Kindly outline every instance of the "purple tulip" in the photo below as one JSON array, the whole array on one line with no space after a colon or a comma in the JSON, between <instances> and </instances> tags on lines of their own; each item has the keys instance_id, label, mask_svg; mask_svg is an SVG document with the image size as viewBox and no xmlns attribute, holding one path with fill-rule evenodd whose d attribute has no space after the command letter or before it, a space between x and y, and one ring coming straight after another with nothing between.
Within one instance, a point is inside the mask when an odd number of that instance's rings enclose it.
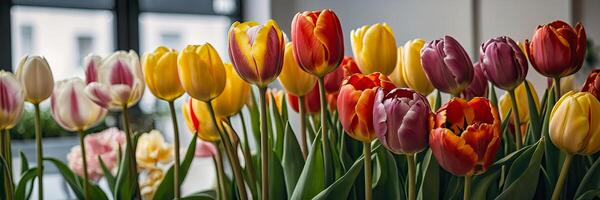
<instances>
[{"instance_id":1,"label":"purple tulip","mask_svg":"<svg viewBox=\"0 0 600 200\"><path fill-rule=\"evenodd\" d=\"M429 133L433 125L433 119L430 107L426 98L420 94L410 89L404 88L397 88L386 94L383 89L378 89L374 100L373 115L373 123L376 134L380 141L387 149L396 154L411 154L420 152L427 148Z\"/></svg>"},{"instance_id":2,"label":"purple tulip","mask_svg":"<svg viewBox=\"0 0 600 200\"><path fill-rule=\"evenodd\" d=\"M474 75L472 62L463 47L451 36L445 36L439 39L428 42L421 50L421 61L424 71L434 87L443 92L458 96L471 82Z\"/></svg>"},{"instance_id":3,"label":"purple tulip","mask_svg":"<svg viewBox=\"0 0 600 200\"><path fill-rule=\"evenodd\" d=\"M511 38L504 36L491 39L481 45L481 53L480 62L487 78L496 86L504 90L512 90L522 83L526 77L528 69L528 65L526 56L516 43Z\"/></svg>"},{"instance_id":4,"label":"purple tulip","mask_svg":"<svg viewBox=\"0 0 600 200\"><path fill-rule=\"evenodd\" d=\"M469 100L475 97L485 97L487 96L488 86L488 81L479 62L474 63L474 76L473 80L470 85L466 88L465 88L461 94L461 97L466 99Z\"/></svg>"}]
</instances>

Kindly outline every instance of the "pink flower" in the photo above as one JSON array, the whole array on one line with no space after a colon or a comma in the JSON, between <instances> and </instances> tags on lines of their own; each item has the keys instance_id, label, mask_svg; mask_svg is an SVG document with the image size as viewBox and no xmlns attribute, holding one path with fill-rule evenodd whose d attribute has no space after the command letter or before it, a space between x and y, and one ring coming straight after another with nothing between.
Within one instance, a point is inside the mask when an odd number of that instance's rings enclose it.
<instances>
[{"instance_id":1,"label":"pink flower","mask_svg":"<svg viewBox=\"0 0 600 200\"><path fill-rule=\"evenodd\" d=\"M91 180L97 181L104 175L98 157L100 157L108 169L112 171L117 167L118 162L119 146L124 150L125 142L125 136L123 132L116 128L110 128L94 134L87 135L85 139L88 169L88 175ZM81 155L81 147L78 145L73 147L68 155L67 154L68 165L77 175L82 176L83 174L83 163Z\"/></svg>"},{"instance_id":2,"label":"pink flower","mask_svg":"<svg viewBox=\"0 0 600 200\"><path fill-rule=\"evenodd\" d=\"M197 141L196 146L195 157L204 158L211 157L217 154L217 149L213 143L204 141L202 140L198 140L198 143Z\"/></svg>"}]
</instances>

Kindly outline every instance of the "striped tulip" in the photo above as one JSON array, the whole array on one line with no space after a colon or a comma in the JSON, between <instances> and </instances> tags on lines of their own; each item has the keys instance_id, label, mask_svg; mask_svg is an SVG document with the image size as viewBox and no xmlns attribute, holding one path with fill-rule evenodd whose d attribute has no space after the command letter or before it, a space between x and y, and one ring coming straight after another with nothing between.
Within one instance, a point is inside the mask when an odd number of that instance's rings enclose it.
<instances>
[{"instance_id":1,"label":"striped tulip","mask_svg":"<svg viewBox=\"0 0 600 200\"><path fill-rule=\"evenodd\" d=\"M195 134L201 139L205 141L214 142L220 140L219 130L216 128L211 120L211 116L208 110L208 105L207 103L193 98L189 98L182 106L182 111L187 125L191 133Z\"/></svg>"},{"instance_id":2,"label":"striped tulip","mask_svg":"<svg viewBox=\"0 0 600 200\"><path fill-rule=\"evenodd\" d=\"M56 87L51 97L51 113L56 122L65 129L69 131L84 131L95 125L105 117L107 113L106 109L96 104L86 96L85 92L84 92L86 85L84 81L78 78L73 78L57 82Z\"/></svg>"},{"instance_id":3,"label":"striped tulip","mask_svg":"<svg viewBox=\"0 0 600 200\"><path fill-rule=\"evenodd\" d=\"M0 70L0 96L3 98L0 98L0 130L11 129L18 122L22 114L25 96L24 91L20 83L12 73Z\"/></svg>"}]
</instances>

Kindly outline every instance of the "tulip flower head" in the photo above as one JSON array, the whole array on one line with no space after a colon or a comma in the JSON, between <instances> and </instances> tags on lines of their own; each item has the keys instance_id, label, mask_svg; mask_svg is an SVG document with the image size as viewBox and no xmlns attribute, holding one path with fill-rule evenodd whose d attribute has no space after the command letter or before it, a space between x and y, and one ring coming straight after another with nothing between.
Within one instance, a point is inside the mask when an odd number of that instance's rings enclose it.
<instances>
[{"instance_id":1,"label":"tulip flower head","mask_svg":"<svg viewBox=\"0 0 600 200\"><path fill-rule=\"evenodd\" d=\"M434 86L428 78L424 68L421 62L421 51L425 44L425 40L421 39L415 39L406 42L402 49L402 58L398 60L403 64L397 66L403 68L397 70L402 72L402 78L406 86L416 91L425 96L430 94L433 90Z\"/></svg>"},{"instance_id":2,"label":"tulip flower head","mask_svg":"<svg viewBox=\"0 0 600 200\"><path fill-rule=\"evenodd\" d=\"M54 87L54 82L52 73L49 65L47 61L44 57L38 56L26 56L21 59L18 68L16 72L16 77L20 82L23 89L25 93L25 100L29 102L34 104L38 104L48 98L52 95L52 91Z\"/></svg>"},{"instance_id":3,"label":"tulip flower head","mask_svg":"<svg viewBox=\"0 0 600 200\"><path fill-rule=\"evenodd\" d=\"M229 55L236 70L240 77L250 84L254 84L260 87L267 87L267 85L277 78L282 69L285 43L283 34L274 20L269 20L263 26L254 22L246 22L242 23L238 22L233 23L229 31Z\"/></svg>"},{"instance_id":4,"label":"tulip flower head","mask_svg":"<svg viewBox=\"0 0 600 200\"><path fill-rule=\"evenodd\" d=\"M215 142L220 140L220 136L217 128L211 120L211 116L208 110L208 106L207 102L200 101L193 98L189 98L182 106L182 111L187 125L191 133L195 134L202 140L211 142Z\"/></svg>"},{"instance_id":5,"label":"tulip flower head","mask_svg":"<svg viewBox=\"0 0 600 200\"><path fill-rule=\"evenodd\" d=\"M162 168L156 167L152 167L154 168L148 168L143 180L140 180L140 192L143 197L143 199L153 199L155 193L163 181L165 177L165 173Z\"/></svg>"},{"instance_id":6,"label":"tulip flower head","mask_svg":"<svg viewBox=\"0 0 600 200\"><path fill-rule=\"evenodd\" d=\"M388 79L386 75L377 72L369 75L358 74L354 74L344 80L337 99L337 105L339 114L339 118L345 131L353 138L362 142L370 141L376 137L373 121L373 107L377 89L380 88L386 93L397 87Z\"/></svg>"},{"instance_id":7,"label":"tulip flower head","mask_svg":"<svg viewBox=\"0 0 600 200\"><path fill-rule=\"evenodd\" d=\"M452 99L438 110L435 115L435 125L429 137L429 144L433 153L440 165L447 171L457 176L474 175L480 174L486 171L489 166L493 161L501 141L500 130L500 121L496 110L486 98L477 97L467 102L463 99L457 98Z\"/></svg>"},{"instance_id":8,"label":"tulip flower head","mask_svg":"<svg viewBox=\"0 0 600 200\"><path fill-rule=\"evenodd\" d=\"M397 154L414 154L422 151L428 146L428 137L429 133L433 127L433 116L428 102L426 98L420 94L410 89L400 88L395 89L386 94L384 90L379 87L375 97L373 109L373 122L375 132L383 145L389 150Z\"/></svg>"},{"instance_id":9,"label":"tulip flower head","mask_svg":"<svg viewBox=\"0 0 600 200\"><path fill-rule=\"evenodd\" d=\"M97 104L105 108L112 110L118 110L130 107L137 103L143 94L145 85L138 55L132 49L128 52L124 51L118 51L103 59L96 55L90 55L85 58L84 63L86 70L86 81L87 85L85 91L88 97Z\"/></svg>"},{"instance_id":10,"label":"tulip flower head","mask_svg":"<svg viewBox=\"0 0 600 200\"><path fill-rule=\"evenodd\" d=\"M296 14L293 19L291 28L294 50L294 56L303 70L318 77L322 77L338 68L339 65L343 58L344 48L343 35L341 25L339 20L335 13L330 8L318 11L307 11Z\"/></svg>"},{"instance_id":11,"label":"tulip flower head","mask_svg":"<svg viewBox=\"0 0 600 200\"><path fill-rule=\"evenodd\" d=\"M408 87L406 83L405 82L403 75L403 47L398 47L397 52L397 58L396 67L395 67L393 72L388 76L393 83L399 88L406 88ZM420 65L420 61L419 59L419 63Z\"/></svg>"},{"instance_id":12,"label":"tulip flower head","mask_svg":"<svg viewBox=\"0 0 600 200\"><path fill-rule=\"evenodd\" d=\"M292 43L287 43L285 49L285 53L282 70L279 76L279 80L281 84L287 93L297 96L304 96L312 89L316 82L316 78L312 75L304 71L296 61L294 57L294 49Z\"/></svg>"},{"instance_id":13,"label":"tulip flower head","mask_svg":"<svg viewBox=\"0 0 600 200\"><path fill-rule=\"evenodd\" d=\"M184 90L193 98L207 102L217 97L223 92L226 81L226 74L223 62L217 52L211 44L207 43L202 45L187 45L180 53L177 60L179 76L181 84Z\"/></svg>"},{"instance_id":14,"label":"tulip flower head","mask_svg":"<svg viewBox=\"0 0 600 200\"><path fill-rule=\"evenodd\" d=\"M550 117L549 125L550 137L554 145L560 149L565 151L570 154L587 155L592 155L600 150L600 101L590 93L586 92L575 92L571 91L560 98L553 108Z\"/></svg>"},{"instance_id":15,"label":"tulip flower head","mask_svg":"<svg viewBox=\"0 0 600 200\"><path fill-rule=\"evenodd\" d=\"M340 64L340 67L342 67L344 71L344 77L348 77L356 73L361 73L360 69L359 69L357 64L353 57L347 56L346 55Z\"/></svg>"},{"instance_id":16,"label":"tulip flower head","mask_svg":"<svg viewBox=\"0 0 600 200\"><path fill-rule=\"evenodd\" d=\"M100 122L107 115L107 110L90 100L85 93L85 88L86 86L84 81L78 78L73 78L57 82L53 93L51 97L51 115L60 126L69 131L84 131Z\"/></svg>"},{"instance_id":17,"label":"tulip flower head","mask_svg":"<svg viewBox=\"0 0 600 200\"><path fill-rule=\"evenodd\" d=\"M86 153L88 168L88 174L91 180L99 181L104 174L100 160L100 158L109 171L111 171L117 167L119 162L119 156L124 152L118 152L125 147L125 133L116 128L112 128L106 129L100 132L87 135L84 140L86 147ZM72 170L79 176L83 176L83 163L81 147L78 145L73 147L67 155L68 166Z\"/></svg>"},{"instance_id":18,"label":"tulip flower head","mask_svg":"<svg viewBox=\"0 0 600 200\"><path fill-rule=\"evenodd\" d=\"M471 82L474 75L472 62L465 50L452 36L444 36L443 38L426 43L421 52L421 62L426 75L433 85L434 87L443 92L458 96Z\"/></svg>"},{"instance_id":19,"label":"tulip flower head","mask_svg":"<svg viewBox=\"0 0 600 200\"><path fill-rule=\"evenodd\" d=\"M469 86L463 90L462 94L461 92L461 97L469 100L475 97L485 97L487 96L488 88L488 79L487 79L483 70L479 62L478 62L474 64L474 76L473 80Z\"/></svg>"},{"instance_id":20,"label":"tulip flower head","mask_svg":"<svg viewBox=\"0 0 600 200\"><path fill-rule=\"evenodd\" d=\"M584 27L579 22L574 29L565 22L559 20L548 24L539 26L535 32L531 41L526 40L525 45L529 60L536 71L547 77L558 78L573 74L578 71L582 67L586 53L587 43L587 39Z\"/></svg>"},{"instance_id":21,"label":"tulip flower head","mask_svg":"<svg viewBox=\"0 0 600 200\"><path fill-rule=\"evenodd\" d=\"M140 167L145 168L151 168L155 167L159 163L165 164L169 163L173 159L174 153L173 145L169 144L165 142L164 138L160 132L156 130L153 130L148 133L142 134L139 138L137 143L136 154L137 163Z\"/></svg>"},{"instance_id":22,"label":"tulip flower head","mask_svg":"<svg viewBox=\"0 0 600 200\"><path fill-rule=\"evenodd\" d=\"M342 67L338 67L337 69L328 74L324 76L324 84L325 90L327 94L334 93L338 92L341 86L343 79L345 78L344 73L344 68Z\"/></svg>"},{"instance_id":23,"label":"tulip flower head","mask_svg":"<svg viewBox=\"0 0 600 200\"><path fill-rule=\"evenodd\" d=\"M174 50L163 46L159 46L152 53L148 53L144 56L142 66L143 64L144 77L150 91L158 98L167 101L172 101L181 96L185 92L181 86L178 71L177 61L178 53Z\"/></svg>"},{"instance_id":24,"label":"tulip flower head","mask_svg":"<svg viewBox=\"0 0 600 200\"><path fill-rule=\"evenodd\" d=\"M251 88L249 84L242 80L236 72L232 64L225 64L226 77L226 81L224 89L222 93L212 101L213 108L217 117L229 117L234 115L238 113L242 109L246 102L250 97Z\"/></svg>"},{"instance_id":25,"label":"tulip flower head","mask_svg":"<svg viewBox=\"0 0 600 200\"><path fill-rule=\"evenodd\" d=\"M591 72L587 78L581 90L583 92L588 92L595 96L596 98L600 100L600 69L596 69Z\"/></svg>"},{"instance_id":26,"label":"tulip flower head","mask_svg":"<svg viewBox=\"0 0 600 200\"><path fill-rule=\"evenodd\" d=\"M12 73L0 70L0 96L3 98L0 98L0 130L10 129L18 122L22 114L23 110L25 95L24 91L20 83Z\"/></svg>"},{"instance_id":27,"label":"tulip flower head","mask_svg":"<svg viewBox=\"0 0 600 200\"><path fill-rule=\"evenodd\" d=\"M313 88L309 93L304 96L304 106L306 110L306 113L316 113L320 112L320 96L318 84L314 84ZM299 105L299 99L298 97L288 93L287 96L288 102L291 107L294 111L298 113L300 112Z\"/></svg>"},{"instance_id":28,"label":"tulip flower head","mask_svg":"<svg viewBox=\"0 0 600 200\"><path fill-rule=\"evenodd\" d=\"M519 113L518 113L521 124L519 126L527 124L530 120L529 110L529 106L526 88L525 84L527 84L531 90L532 97L535 103L536 110L539 112L540 110L540 104L538 96L536 91L532 83L526 80L515 89L515 95L517 104L519 109ZM502 117L506 116L508 112L512 107L512 101L510 96L507 92L498 100L498 105L500 108L501 115ZM511 113L511 123L514 122L514 115L516 114L514 109L512 109Z\"/></svg>"},{"instance_id":29,"label":"tulip flower head","mask_svg":"<svg viewBox=\"0 0 600 200\"><path fill-rule=\"evenodd\" d=\"M491 39L481 45L480 53L481 51L480 63L487 78L496 86L504 90L511 90L515 88L523 82L527 75L528 67L527 58L515 41L510 38L505 36L495 38Z\"/></svg>"},{"instance_id":30,"label":"tulip flower head","mask_svg":"<svg viewBox=\"0 0 600 200\"><path fill-rule=\"evenodd\" d=\"M358 29L351 31L351 41L353 53L357 61L360 71L364 74L370 74L375 72L379 72L383 74L388 75L392 73L396 65L397 57L397 47L393 32L389 26L385 23L378 23L371 26L366 25Z\"/></svg>"}]
</instances>

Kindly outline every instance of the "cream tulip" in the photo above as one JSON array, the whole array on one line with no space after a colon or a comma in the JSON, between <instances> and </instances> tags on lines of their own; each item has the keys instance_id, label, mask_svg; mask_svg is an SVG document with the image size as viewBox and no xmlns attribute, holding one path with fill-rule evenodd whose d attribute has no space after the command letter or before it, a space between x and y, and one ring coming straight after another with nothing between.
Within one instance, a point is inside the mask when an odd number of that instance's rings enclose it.
<instances>
[{"instance_id":1,"label":"cream tulip","mask_svg":"<svg viewBox=\"0 0 600 200\"><path fill-rule=\"evenodd\" d=\"M23 88L25 92L25 100L29 102L34 104L38 104L48 98L52 95L52 91L54 87L54 82L52 73L49 65L47 61L44 57L38 56L26 56L21 59L18 68L16 72L16 78L20 81Z\"/></svg>"}]
</instances>

